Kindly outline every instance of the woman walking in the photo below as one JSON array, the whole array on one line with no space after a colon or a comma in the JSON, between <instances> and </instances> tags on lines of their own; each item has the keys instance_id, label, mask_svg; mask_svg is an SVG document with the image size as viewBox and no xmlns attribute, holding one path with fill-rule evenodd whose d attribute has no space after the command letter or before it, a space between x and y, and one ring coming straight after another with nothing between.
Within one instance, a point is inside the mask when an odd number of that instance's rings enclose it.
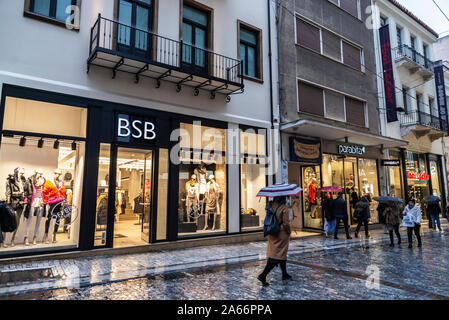
<instances>
[{"instance_id":1,"label":"woman walking","mask_svg":"<svg viewBox=\"0 0 449 320\"><path fill-rule=\"evenodd\" d=\"M355 238L358 238L358 234L363 223L364 224L365 230L365 234L368 239L369 235L368 224L370 217L370 206L368 198L365 196L361 197L361 201L357 203L354 213L354 218L358 219L358 223L357 227L355 231Z\"/></svg>"},{"instance_id":2,"label":"woman walking","mask_svg":"<svg viewBox=\"0 0 449 320\"><path fill-rule=\"evenodd\" d=\"M324 206L325 214L325 218L327 223L327 227L325 229L325 234L327 239L329 231L332 231L332 234L335 234L336 220L335 214L334 213L332 209L333 198L331 194L327 192Z\"/></svg>"},{"instance_id":3,"label":"woman walking","mask_svg":"<svg viewBox=\"0 0 449 320\"><path fill-rule=\"evenodd\" d=\"M286 205L286 197L277 197L268 204L268 208L275 215L280 228L280 233L276 236L270 234L268 235L267 256L268 260L265 268L262 273L258 276L258 280L261 281L264 286L268 286L270 284L265 280L270 271L279 264L282 272L282 280L287 280L292 278L287 272L286 265L287 255L290 239L291 230L290 226L289 211Z\"/></svg>"},{"instance_id":4,"label":"woman walking","mask_svg":"<svg viewBox=\"0 0 449 320\"><path fill-rule=\"evenodd\" d=\"M401 238L399 230L400 224L400 213L399 209L398 204L397 204L393 202L389 202L382 215L383 215L390 238L390 247L394 247L394 241L393 230L396 235L398 239L398 245L402 244L401 243Z\"/></svg>"},{"instance_id":5,"label":"woman walking","mask_svg":"<svg viewBox=\"0 0 449 320\"><path fill-rule=\"evenodd\" d=\"M415 199L410 199L408 203L403 212L403 219L402 226L407 227L407 231L409 246L407 247L412 248L413 232L414 232L416 237L418 241L418 247L422 247L422 242L420 234L420 230L421 224L422 214L420 206L415 205Z\"/></svg>"},{"instance_id":6,"label":"woman walking","mask_svg":"<svg viewBox=\"0 0 449 320\"><path fill-rule=\"evenodd\" d=\"M438 202L429 202L428 204L427 211L431 220L435 230L436 230L437 226L440 232L442 231L441 225L440 218L439 216L442 210Z\"/></svg>"}]
</instances>

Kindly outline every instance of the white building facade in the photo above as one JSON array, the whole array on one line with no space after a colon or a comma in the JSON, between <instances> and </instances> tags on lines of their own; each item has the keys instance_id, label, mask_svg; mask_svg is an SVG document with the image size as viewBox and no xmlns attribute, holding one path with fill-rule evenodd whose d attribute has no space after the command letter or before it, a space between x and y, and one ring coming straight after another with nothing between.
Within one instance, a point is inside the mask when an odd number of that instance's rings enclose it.
<instances>
[{"instance_id":1,"label":"white building facade","mask_svg":"<svg viewBox=\"0 0 449 320\"><path fill-rule=\"evenodd\" d=\"M272 106L277 97L275 86L277 70L269 59L277 60L269 25L275 14L267 2L262 6L258 0L237 1L185 0L102 0L95 1L56 0L28 0L24 1L3 1L0 5L0 35L5 46L0 54L0 88L1 98L0 195L15 212L19 223L15 230L4 228L1 255L9 256L60 251L146 246L154 243L261 231L265 203L255 197L257 190L274 181L268 170L273 160Z\"/></svg>"},{"instance_id":2,"label":"white building facade","mask_svg":"<svg viewBox=\"0 0 449 320\"><path fill-rule=\"evenodd\" d=\"M433 48L439 35L426 25L404 7L394 0L373 0L374 31L376 46L376 53L378 81L379 113L382 135L406 141L408 146L402 148L385 150L385 159L396 160L387 164L383 169L388 179L387 189L389 194L406 199L414 198L423 205L425 198L432 194L441 196L444 206L447 194L447 181L446 166L444 158L444 142L443 138L447 133L447 120L444 114L440 112L437 100L434 69L436 60ZM384 79L389 76L384 74L384 61L390 61L387 52L381 50L386 47L391 47L392 70L394 81L394 87L386 88ZM396 101L392 113L397 116L397 121L387 122L387 99L389 95L387 91L393 92ZM388 28L390 43L382 43L379 28Z\"/></svg>"}]
</instances>

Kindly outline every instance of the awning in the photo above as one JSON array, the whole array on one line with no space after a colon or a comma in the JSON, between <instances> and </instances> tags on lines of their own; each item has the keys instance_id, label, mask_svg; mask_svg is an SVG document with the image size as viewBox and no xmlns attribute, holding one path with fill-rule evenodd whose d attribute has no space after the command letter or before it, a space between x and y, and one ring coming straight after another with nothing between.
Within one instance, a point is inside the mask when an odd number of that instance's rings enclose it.
<instances>
[{"instance_id":1,"label":"awning","mask_svg":"<svg viewBox=\"0 0 449 320\"><path fill-rule=\"evenodd\" d=\"M281 125L281 131L286 133L307 136L317 137L332 141L343 141L346 137L349 143L351 143L368 146L378 146L382 145L386 148L403 147L407 146L408 142L404 140L396 139L356 130L340 127L330 124L312 120L303 119L294 122Z\"/></svg>"}]
</instances>

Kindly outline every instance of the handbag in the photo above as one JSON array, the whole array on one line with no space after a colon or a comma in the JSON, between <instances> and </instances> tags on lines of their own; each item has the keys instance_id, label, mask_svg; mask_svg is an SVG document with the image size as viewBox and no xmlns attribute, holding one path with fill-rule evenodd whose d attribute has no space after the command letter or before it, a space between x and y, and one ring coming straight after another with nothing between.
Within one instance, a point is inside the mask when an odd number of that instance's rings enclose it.
<instances>
[{"instance_id":1,"label":"handbag","mask_svg":"<svg viewBox=\"0 0 449 320\"><path fill-rule=\"evenodd\" d=\"M6 204L5 202L1 202L0 205L0 221L1 231L4 232L14 232L17 228L17 217L16 213L12 208L11 206Z\"/></svg>"}]
</instances>

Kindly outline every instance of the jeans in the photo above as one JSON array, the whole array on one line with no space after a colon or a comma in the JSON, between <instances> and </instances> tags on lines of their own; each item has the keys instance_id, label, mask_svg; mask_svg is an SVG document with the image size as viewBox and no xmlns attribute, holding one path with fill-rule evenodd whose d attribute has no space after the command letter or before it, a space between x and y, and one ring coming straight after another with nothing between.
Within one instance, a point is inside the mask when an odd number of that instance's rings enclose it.
<instances>
[{"instance_id":1,"label":"jeans","mask_svg":"<svg viewBox=\"0 0 449 320\"><path fill-rule=\"evenodd\" d=\"M420 246L421 242L422 244L420 233L420 228L421 226L416 224L414 227L407 227L407 231L408 239L409 244L412 244L413 240L412 237L414 232Z\"/></svg>"},{"instance_id":2,"label":"jeans","mask_svg":"<svg viewBox=\"0 0 449 320\"><path fill-rule=\"evenodd\" d=\"M435 229L436 229L437 225L440 231L442 230L441 227L440 219L439 214L435 215L430 215L430 217L432 221L432 223Z\"/></svg>"},{"instance_id":3,"label":"jeans","mask_svg":"<svg viewBox=\"0 0 449 320\"><path fill-rule=\"evenodd\" d=\"M29 233L29 228L34 214L36 214L36 221L34 233L34 237L37 237L39 229L40 222L44 212L44 207L42 206L40 207L31 207L30 209L29 216L26 223L25 233L25 237L28 237Z\"/></svg>"},{"instance_id":4,"label":"jeans","mask_svg":"<svg viewBox=\"0 0 449 320\"><path fill-rule=\"evenodd\" d=\"M357 227L355 233L358 234L361 228L362 224L364 224L365 230L365 234L368 238L369 233L368 226L368 220L363 220L359 219Z\"/></svg>"},{"instance_id":5,"label":"jeans","mask_svg":"<svg viewBox=\"0 0 449 320\"><path fill-rule=\"evenodd\" d=\"M396 235L398 239L398 244L402 243L401 242L401 238L399 230L400 224L397 224L389 228L389 233L391 244L394 244L394 239L393 230Z\"/></svg>"},{"instance_id":6,"label":"jeans","mask_svg":"<svg viewBox=\"0 0 449 320\"><path fill-rule=\"evenodd\" d=\"M336 220L336 224L335 229L334 238L337 238L338 234L338 227L340 223L340 221L343 221L346 234L346 237L349 238L350 238L349 232L348 221L348 217L338 217L337 215Z\"/></svg>"},{"instance_id":7,"label":"jeans","mask_svg":"<svg viewBox=\"0 0 449 320\"><path fill-rule=\"evenodd\" d=\"M62 208L61 203L59 202L57 203L50 204L49 209L47 215L47 219L45 225L45 234L48 234L50 223L52 219L52 214L57 215L56 220L53 232L55 235L59 227L60 217L59 212Z\"/></svg>"}]
</instances>

